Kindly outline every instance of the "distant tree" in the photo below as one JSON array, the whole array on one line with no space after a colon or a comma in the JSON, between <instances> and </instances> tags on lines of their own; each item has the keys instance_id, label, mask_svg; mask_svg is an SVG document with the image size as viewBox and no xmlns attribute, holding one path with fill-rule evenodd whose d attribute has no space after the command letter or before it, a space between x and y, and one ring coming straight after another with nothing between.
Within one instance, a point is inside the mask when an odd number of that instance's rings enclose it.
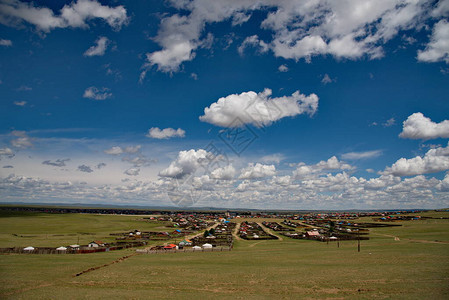
<instances>
[{"instance_id":1,"label":"distant tree","mask_svg":"<svg viewBox=\"0 0 449 300\"><path fill-rule=\"evenodd\" d=\"M214 235L215 233L215 229L213 228L212 227L209 231L209 235Z\"/></svg>"},{"instance_id":2,"label":"distant tree","mask_svg":"<svg viewBox=\"0 0 449 300\"><path fill-rule=\"evenodd\" d=\"M207 230L206 229L203 235L205 237L209 236L210 234L211 233Z\"/></svg>"}]
</instances>

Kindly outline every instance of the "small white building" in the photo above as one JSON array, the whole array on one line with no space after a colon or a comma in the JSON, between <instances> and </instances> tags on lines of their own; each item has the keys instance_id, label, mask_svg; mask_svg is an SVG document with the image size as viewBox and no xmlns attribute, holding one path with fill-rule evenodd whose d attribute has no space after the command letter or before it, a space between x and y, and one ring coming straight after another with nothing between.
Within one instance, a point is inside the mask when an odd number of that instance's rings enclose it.
<instances>
[{"instance_id":1,"label":"small white building","mask_svg":"<svg viewBox=\"0 0 449 300\"><path fill-rule=\"evenodd\" d=\"M88 247L91 247L95 248L104 246L104 244L100 241L94 241L90 243L89 242Z\"/></svg>"},{"instance_id":2,"label":"small white building","mask_svg":"<svg viewBox=\"0 0 449 300\"><path fill-rule=\"evenodd\" d=\"M213 248L212 244L206 243L207 244L203 244L202 247L204 249L209 249Z\"/></svg>"},{"instance_id":3,"label":"small white building","mask_svg":"<svg viewBox=\"0 0 449 300\"><path fill-rule=\"evenodd\" d=\"M27 247L22 250L27 251L33 251L36 249L34 247L30 246Z\"/></svg>"}]
</instances>

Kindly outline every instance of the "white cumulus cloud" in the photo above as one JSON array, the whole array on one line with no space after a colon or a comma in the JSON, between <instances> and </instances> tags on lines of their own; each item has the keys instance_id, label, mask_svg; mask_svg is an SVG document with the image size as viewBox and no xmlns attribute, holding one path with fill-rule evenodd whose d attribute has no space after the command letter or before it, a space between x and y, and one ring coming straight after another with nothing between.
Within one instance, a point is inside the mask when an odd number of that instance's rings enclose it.
<instances>
[{"instance_id":1,"label":"white cumulus cloud","mask_svg":"<svg viewBox=\"0 0 449 300\"><path fill-rule=\"evenodd\" d=\"M409 116L403 123L403 131L398 135L402 138L415 139L419 139L426 140L440 138L449 138L449 120L445 120L439 123L433 122L429 117L425 117L422 113L418 112Z\"/></svg>"},{"instance_id":2,"label":"white cumulus cloud","mask_svg":"<svg viewBox=\"0 0 449 300\"><path fill-rule=\"evenodd\" d=\"M266 165L258 163L254 164L250 162L247 167L241 170L241 173L239 177L241 179L255 179L273 176L276 174L276 169L274 165Z\"/></svg>"},{"instance_id":3,"label":"white cumulus cloud","mask_svg":"<svg viewBox=\"0 0 449 300\"><path fill-rule=\"evenodd\" d=\"M430 18L438 20L447 14L447 7L442 0L430 14L428 1L404 0L352 0L342 1L320 0L286 0L282 1L262 0L257 1L247 0L238 1L230 0L215 1L194 0L190 1L170 1L171 5L180 12L162 18L158 34L154 39L162 49L148 54L144 66L143 77L150 66L157 65L158 70L165 72L175 72L180 70L183 63L194 59L198 48L202 47L210 33L206 25L231 20L233 26L246 22L255 11L266 13L266 17L259 24L260 28L271 33L271 39L263 41L252 31L238 49L241 55L247 46L254 46L261 52L271 51L275 56L289 59L310 61L313 56L324 55L331 55L337 58L358 59L366 57L372 60L384 56L383 45L403 31L422 28ZM440 49L432 57L441 56L441 44L431 42L424 53L435 48ZM440 33L442 24L433 31Z\"/></svg>"},{"instance_id":4,"label":"white cumulus cloud","mask_svg":"<svg viewBox=\"0 0 449 300\"><path fill-rule=\"evenodd\" d=\"M308 165L302 162L296 165L297 168L293 171L293 177L297 179L310 177L311 176L315 176L323 173L328 171L349 170L355 169L354 167L340 160L335 156L333 156L327 160L323 160L313 165Z\"/></svg>"},{"instance_id":5,"label":"white cumulus cloud","mask_svg":"<svg viewBox=\"0 0 449 300\"><path fill-rule=\"evenodd\" d=\"M196 150L192 149L187 151L180 151L177 158L173 161L170 164L167 168L159 172L159 175L163 177L180 178L191 174L196 172L196 170L202 166L204 162L207 162L207 157L208 153L205 149L200 149Z\"/></svg>"},{"instance_id":6,"label":"white cumulus cloud","mask_svg":"<svg viewBox=\"0 0 449 300\"><path fill-rule=\"evenodd\" d=\"M9 26L17 26L24 22L32 24L41 31L48 32L56 28L64 28L68 27L79 28L89 28L87 21L97 18L102 19L114 29L119 30L122 26L127 24L128 20L126 9L122 6L110 7L102 4L95 0L79 0L66 5L60 10L59 14L55 14L52 10L46 7L37 7L31 2L24 2L16 0L8 0L0 2L0 23Z\"/></svg>"},{"instance_id":7,"label":"white cumulus cloud","mask_svg":"<svg viewBox=\"0 0 449 300\"><path fill-rule=\"evenodd\" d=\"M431 62L444 61L449 65L449 22L443 19L436 24L434 26L431 38L425 49L418 51L418 60L426 62Z\"/></svg>"},{"instance_id":8,"label":"white cumulus cloud","mask_svg":"<svg viewBox=\"0 0 449 300\"><path fill-rule=\"evenodd\" d=\"M239 94L232 94L221 98L217 101L204 109L204 115L200 116L200 120L221 127L238 127L244 124L252 124L258 127L271 125L272 123L285 117L293 117L300 114L307 114L312 115L317 111L319 97L315 94L311 94L307 96L297 91L290 96L286 96L274 98L270 98L272 91L267 89L260 93L256 93L252 91Z\"/></svg>"},{"instance_id":9,"label":"white cumulus cloud","mask_svg":"<svg viewBox=\"0 0 449 300\"><path fill-rule=\"evenodd\" d=\"M149 129L148 133L145 135L150 138L161 139L167 139L175 137L185 137L185 132L184 130L180 128L176 129L170 128L161 129L157 127L152 127L154 128Z\"/></svg>"},{"instance_id":10,"label":"white cumulus cloud","mask_svg":"<svg viewBox=\"0 0 449 300\"><path fill-rule=\"evenodd\" d=\"M211 172L211 177L215 179L230 180L234 178L236 174L236 172L235 168L231 165L227 165L227 166L219 168L216 169Z\"/></svg>"},{"instance_id":11,"label":"white cumulus cloud","mask_svg":"<svg viewBox=\"0 0 449 300\"><path fill-rule=\"evenodd\" d=\"M441 172L449 169L449 142L448 146L444 148L440 147L433 149L428 150L426 154L423 157L419 156L410 159L402 158L396 161L391 167L387 167L384 171L380 173L385 174L391 174L397 176L407 176Z\"/></svg>"}]
</instances>

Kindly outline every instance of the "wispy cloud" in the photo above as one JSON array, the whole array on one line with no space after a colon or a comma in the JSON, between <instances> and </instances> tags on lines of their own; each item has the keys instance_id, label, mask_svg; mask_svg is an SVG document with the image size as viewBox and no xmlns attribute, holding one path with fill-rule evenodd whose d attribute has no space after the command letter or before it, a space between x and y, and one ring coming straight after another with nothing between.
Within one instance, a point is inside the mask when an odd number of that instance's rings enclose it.
<instances>
[{"instance_id":1,"label":"wispy cloud","mask_svg":"<svg viewBox=\"0 0 449 300\"><path fill-rule=\"evenodd\" d=\"M95 41L96 45L92 46L87 50L84 52L84 56L92 57L93 56L103 56L109 44L109 39L106 37L100 37Z\"/></svg>"},{"instance_id":2,"label":"wispy cloud","mask_svg":"<svg viewBox=\"0 0 449 300\"><path fill-rule=\"evenodd\" d=\"M371 150L373 151L355 152L351 152L343 154L341 156L342 159L351 160L367 159L372 158L378 157L383 154L381 153L384 151L380 150Z\"/></svg>"},{"instance_id":3,"label":"wispy cloud","mask_svg":"<svg viewBox=\"0 0 449 300\"><path fill-rule=\"evenodd\" d=\"M0 46L3 46L8 47L12 46L12 42L11 40L1 39L0 40Z\"/></svg>"},{"instance_id":4,"label":"wispy cloud","mask_svg":"<svg viewBox=\"0 0 449 300\"><path fill-rule=\"evenodd\" d=\"M99 88L93 86L88 88L84 91L83 97L86 98L88 98L96 100L104 100L109 98L112 97L112 93L108 92L111 90L105 87Z\"/></svg>"},{"instance_id":5,"label":"wispy cloud","mask_svg":"<svg viewBox=\"0 0 449 300\"><path fill-rule=\"evenodd\" d=\"M27 101L14 101L14 103L13 101L14 105L23 107L24 106L27 104Z\"/></svg>"}]
</instances>

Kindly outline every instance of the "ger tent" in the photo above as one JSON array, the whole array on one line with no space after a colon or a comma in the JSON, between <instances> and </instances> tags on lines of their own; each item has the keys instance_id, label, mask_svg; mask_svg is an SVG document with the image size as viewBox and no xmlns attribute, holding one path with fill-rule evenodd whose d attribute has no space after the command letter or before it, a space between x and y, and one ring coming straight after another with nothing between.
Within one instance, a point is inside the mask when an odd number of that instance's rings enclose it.
<instances>
[{"instance_id":1,"label":"ger tent","mask_svg":"<svg viewBox=\"0 0 449 300\"><path fill-rule=\"evenodd\" d=\"M195 250L202 250L202 248L198 246L193 246L192 249Z\"/></svg>"},{"instance_id":2,"label":"ger tent","mask_svg":"<svg viewBox=\"0 0 449 300\"><path fill-rule=\"evenodd\" d=\"M62 246L55 249L58 251L65 251L68 249L66 247Z\"/></svg>"},{"instance_id":3,"label":"ger tent","mask_svg":"<svg viewBox=\"0 0 449 300\"><path fill-rule=\"evenodd\" d=\"M33 251L36 249L34 247L30 246L23 249L25 251Z\"/></svg>"},{"instance_id":4,"label":"ger tent","mask_svg":"<svg viewBox=\"0 0 449 300\"><path fill-rule=\"evenodd\" d=\"M213 247L211 244L207 243L205 244L203 244L202 247L204 249L209 249Z\"/></svg>"}]
</instances>

